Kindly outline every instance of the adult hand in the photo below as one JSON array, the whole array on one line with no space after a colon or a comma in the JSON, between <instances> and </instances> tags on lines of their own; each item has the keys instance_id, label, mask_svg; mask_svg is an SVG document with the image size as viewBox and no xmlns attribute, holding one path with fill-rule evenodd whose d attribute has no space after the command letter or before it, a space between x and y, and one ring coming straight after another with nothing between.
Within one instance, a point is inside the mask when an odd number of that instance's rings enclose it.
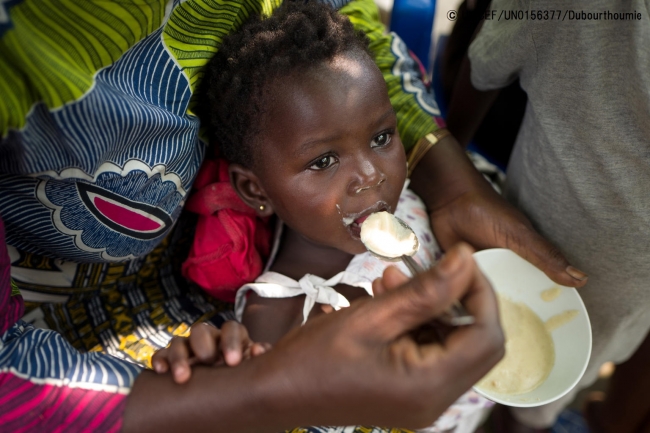
<instances>
[{"instance_id":1,"label":"adult hand","mask_svg":"<svg viewBox=\"0 0 650 433\"><path fill-rule=\"evenodd\" d=\"M473 386L503 355L503 335L499 326L495 297L488 282L478 269L471 256L472 249L462 243L450 250L438 266L404 284L405 276L391 267L375 285L383 288L376 297L326 316L322 316L291 332L275 346L277 367L292 365L285 372L291 372L282 382L288 393L296 396L285 401L287 405L297 405L296 397L309 403L300 413L304 418L299 425L312 424L345 425L356 424L407 427L423 427L429 425L464 392ZM444 344L417 344L409 332L439 315L458 299L462 299L468 311L476 317L476 325L456 329L446 339ZM304 362L314 366L314 371L299 368ZM336 318L331 327L322 326L331 318ZM302 390L308 383L311 391L307 394Z\"/></svg>"},{"instance_id":2,"label":"adult hand","mask_svg":"<svg viewBox=\"0 0 650 433\"><path fill-rule=\"evenodd\" d=\"M452 136L448 136L432 147L415 169L411 179L410 187L425 201L430 213L432 229L441 247L445 250L460 241L467 242L477 249L494 248L509 248L542 270L556 283L572 287L580 287L587 283L587 275L570 265L562 253L539 234L525 216L494 191L475 168Z\"/></svg>"},{"instance_id":3,"label":"adult hand","mask_svg":"<svg viewBox=\"0 0 650 433\"><path fill-rule=\"evenodd\" d=\"M462 244L449 250L439 265L396 288L401 281L391 269L380 282L388 290L374 298L359 300L348 308L319 316L302 327L292 330L270 351L232 368L196 367L188 384L177 385L167 376L143 373L137 380L128 400L124 421L124 431L147 431L204 430L230 432L275 432L302 425L379 425L417 428L429 425L464 392L489 371L504 354L503 335L499 326L496 302L493 291L471 257L472 249ZM448 336L444 343L418 344L411 337L410 331L430 321L445 310L457 299L462 299L467 310L476 317L476 324L457 329Z\"/></svg>"}]
</instances>

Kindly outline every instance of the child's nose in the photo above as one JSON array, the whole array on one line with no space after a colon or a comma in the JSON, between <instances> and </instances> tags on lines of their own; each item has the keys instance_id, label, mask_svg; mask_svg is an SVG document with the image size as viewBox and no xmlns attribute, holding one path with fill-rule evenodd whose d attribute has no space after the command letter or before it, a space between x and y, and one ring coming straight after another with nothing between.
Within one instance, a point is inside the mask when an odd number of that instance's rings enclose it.
<instances>
[{"instance_id":1,"label":"child's nose","mask_svg":"<svg viewBox=\"0 0 650 433\"><path fill-rule=\"evenodd\" d=\"M360 163L358 169L355 179L349 184L349 193L352 195L360 194L367 190L377 187L386 181L386 177L371 161L365 160Z\"/></svg>"}]
</instances>

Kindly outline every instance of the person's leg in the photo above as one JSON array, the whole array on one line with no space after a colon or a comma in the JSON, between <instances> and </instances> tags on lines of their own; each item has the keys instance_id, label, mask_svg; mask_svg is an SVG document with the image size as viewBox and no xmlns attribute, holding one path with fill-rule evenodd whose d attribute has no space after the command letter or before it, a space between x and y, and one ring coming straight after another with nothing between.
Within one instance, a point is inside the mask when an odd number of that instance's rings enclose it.
<instances>
[{"instance_id":1,"label":"person's leg","mask_svg":"<svg viewBox=\"0 0 650 433\"><path fill-rule=\"evenodd\" d=\"M602 401L594 400L589 401L585 408L585 416L593 433L634 433L642 431L650 431L650 423L644 426L644 420L648 420L650 415L650 356L650 334L648 334L643 342L631 358L617 366L609 382L607 391Z\"/></svg>"}]
</instances>

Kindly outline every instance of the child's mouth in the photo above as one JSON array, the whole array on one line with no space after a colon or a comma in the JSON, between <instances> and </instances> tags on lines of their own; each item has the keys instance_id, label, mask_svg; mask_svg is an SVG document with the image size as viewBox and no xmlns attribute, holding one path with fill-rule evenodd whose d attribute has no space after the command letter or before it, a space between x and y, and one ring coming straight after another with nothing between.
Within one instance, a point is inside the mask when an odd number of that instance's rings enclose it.
<instances>
[{"instance_id":1,"label":"child's mouth","mask_svg":"<svg viewBox=\"0 0 650 433\"><path fill-rule=\"evenodd\" d=\"M371 215L369 214L367 215L365 215L355 220L354 219L354 224L361 226L361 224Z\"/></svg>"},{"instance_id":2,"label":"child's mouth","mask_svg":"<svg viewBox=\"0 0 650 433\"><path fill-rule=\"evenodd\" d=\"M356 222L354 222L347 226L347 228L351 235L355 240L358 239L360 240L361 225Z\"/></svg>"},{"instance_id":3,"label":"child's mouth","mask_svg":"<svg viewBox=\"0 0 650 433\"><path fill-rule=\"evenodd\" d=\"M380 201L375 204L369 208L361 212L354 214L349 214L342 218L344 224L348 230L353 239L360 240L361 224L373 213L383 211L387 211L392 213L387 203L383 201Z\"/></svg>"}]
</instances>

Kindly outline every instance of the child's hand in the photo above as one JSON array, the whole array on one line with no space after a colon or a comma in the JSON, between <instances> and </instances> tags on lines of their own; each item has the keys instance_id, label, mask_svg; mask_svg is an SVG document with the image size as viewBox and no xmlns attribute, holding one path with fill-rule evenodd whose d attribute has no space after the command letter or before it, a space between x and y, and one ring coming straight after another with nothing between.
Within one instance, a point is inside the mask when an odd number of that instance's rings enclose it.
<instances>
[{"instance_id":1,"label":"child's hand","mask_svg":"<svg viewBox=\"0 0 650 433\"><path fill-rule=\"evenodd\" d=\"M171 370L174 381L179 384L187 382L191 376L191 366L196 364L211 365L225 364L232 367L237 365L242 361L262 354L270 350L271 345L267 343L257 343L250 340L247 329L241 324L235 321L228 321L219 329L206 323L193 324L189 337L174 337L167 347L156 352L152 358L153 369L158 373L164 373Z\"/></svg>"}]
</instances>

